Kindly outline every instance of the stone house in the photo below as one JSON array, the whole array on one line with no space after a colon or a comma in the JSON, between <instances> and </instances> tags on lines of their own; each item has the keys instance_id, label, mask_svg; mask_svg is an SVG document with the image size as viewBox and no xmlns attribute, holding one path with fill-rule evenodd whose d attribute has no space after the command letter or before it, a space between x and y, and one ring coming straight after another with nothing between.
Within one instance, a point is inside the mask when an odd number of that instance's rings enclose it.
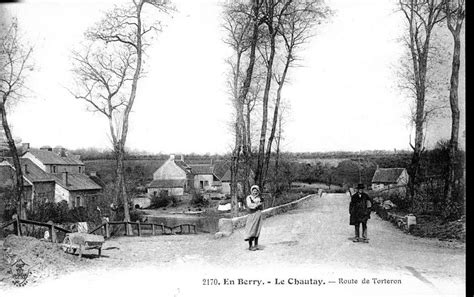
<instances>
[{"instance_id":1,"label":"stone house","mask_svg":"<svg viewBox=\"0 0 474 297\"><path fill-rule=\"evenodd\" d=\"M409 176L405 168L377 168L372 179L372 189L378 191L405 187L408 183Z\"/></svg>"},{"instance_id":2,"label":"stone house","mask_svg":"<svg viewBox=\"0 0 474 297\"><path fill-rule=\"evenodd\" d=\"M176 160L174 155L170 155L170 158L163 163L153 174L153 181L147 185L147 193L152 196L158 196L162 192L170 196L182 196L185 192L194 187L193 175L190 167L186 164L182 158L180 160Z\"/></svg>"},{"instance_id":3,"label":"stone house","mask_svg":"<svg viewBox=\"0 0 474 297\"><path fill-rule=\"evenodd\" d=\"M102 190L102 187L97 184L88 176L82 173L70 173L66 171L59 174L54 174L56 183L55 190L55 201L58 202L63 200L68 202L69 207L72 208L81 206L85 206L89 204L95 205L97 201L98 195Z\"/></svg>"},{"instance_id":4,"label":"stone house","mask_svg":"<svg viewBox=\"0 0 474 297\"><path fill-rule=\"evenodd\" d=\"M208 190L218 191L221 186L221 181L216 175L214 171L214 166L211 164L189 164L191 171L193 175L193 185L195 189L202 191L210 191Z\"/></svg>"},{"instance_id":5,"label":"stone house","mask_svg":"<svg viewBox=\"0 0 474 297\"><path fill-rule=\"evenodd\" d=\"M35 164L45 172L55 174L64 172L85 174L85 164L81 161L79 156L73 155L68 154L64 148L61 148L58 152L54 152L52 148L48 146L45 146L40 149L30 149L28 144L23 145L23 152L22 158L26 158L31 160Z\"/></svg>"},{"instance_id":6,"label":"stone house","mask_svg":"<svg viewBox=\"0 0 474 297\"><path fill-rule=\"evenodd\" d=\"M47 173L42 170L29 159L24 158L20 158L20 163L22 167L22 172L25 179L32 183L33 187L32 200L33 204L37 203L52 202L58 202L55 199L55 181L54 177ZM12 160L7 160L12 164Z\"/></svg>"},{"instance_id":7,"label":"stone house","mask_svg":"<svg viewBox=\"0 0 474 297\"><path fill-rule=\"evenodd\" d=\"M215 172L215 167L212 163L208 164L189 164L185 162L183 157L176 159L174 155L170 155L170 158L161 165L153 174L153 181L147 185L147 193L150 195L159 195L160 192L165 192L171 196L182 196L194 189L201 192L210 191L220 191L221 185L220 179Z\"/></svg>"},{"instance_id":8,"label":"stone house","mask_svg":"<svg viewBox=\"0 0 474 297\"><path fill-rule=\"evenodd\" d=\"M157 196L161 195L172 196L183 196L185 193L186 184L186 180L182 179L161 179L155 180L148 184L147 189L147 193L151 196Z\"/></svg>"},{"instance_id":9,"label":"stone house","mask_svg":"<svg viewBox=\"0 0 474 297\"><path fill-rule=\"evenodd\" d=\"M31 168L37 167L46 175L53 180L55 185L54 190L54 202L67 201L70 208L81 206L85 206L89 203L95 203L96 196L102 191L102 187L90 177L85 174L85 164L81 161L79 156L75 155L70 155L64 148L60 148L57 152L50 147L46 146L39 149L31 149L28 144L23 144L23 152L22 159L29 160Z\"/></svg>"}]
</instances>

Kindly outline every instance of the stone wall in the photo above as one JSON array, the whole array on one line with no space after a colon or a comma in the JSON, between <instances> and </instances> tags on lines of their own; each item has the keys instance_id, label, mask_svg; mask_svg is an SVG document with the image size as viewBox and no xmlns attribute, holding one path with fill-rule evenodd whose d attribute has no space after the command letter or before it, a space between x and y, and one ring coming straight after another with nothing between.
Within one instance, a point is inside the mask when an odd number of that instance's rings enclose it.
<instances>
[{"instance_id":1,"label":"stone wall","mask_svg":"<svg viewBox=\"0 0 474 297\"><path fill-rule=\"evenodd\" d=\"M220 238L226 236L232 235L234 229L240 228L245 226L248 214L243 216L230 219L226 218L219 219L218 226L218 231L215 235L215 238ZM281 213L283 213L296 208L302 202L309 200L313 195L309 195L294 201L286 204L271 208L266 209L262 211L262 218L265 219L274 215Z\"/></svg>"},{"instance_id":2,"label":"stone wall","mask_svg":"<svg viewBox=\"0 0 474 297\"><path fill-rule=\"evenodd\" d=\"M416 217L412 215L400 215L385 209L379 204L375 204L374 207L376 213L384 220L385 220L389 221L395 225L400 229L407 233L410 233L412 229L416 224Z\"/></svg>"}]
</instances>

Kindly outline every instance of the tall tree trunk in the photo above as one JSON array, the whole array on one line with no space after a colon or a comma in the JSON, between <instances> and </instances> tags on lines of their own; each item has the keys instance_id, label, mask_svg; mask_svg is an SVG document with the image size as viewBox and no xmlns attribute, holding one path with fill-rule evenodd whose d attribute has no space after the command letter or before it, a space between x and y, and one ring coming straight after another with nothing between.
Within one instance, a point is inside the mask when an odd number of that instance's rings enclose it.
<instances>
[{"instance_id":1,"label":"tall tree trunk","mask_svg":"<svg viewBox=\"0 0 474 297\"><path fill-rule=\"evenodd\" d=\"M250 44L249 63L247 67L245 79L244 79L239 97L237 101L241 105L237 111L238 122L241 121L240 126L244 130L239 130L243 133L240 135L236 135L239 139L239 141L242 145L243 152L245 160L248 160L250 155L249 145L246 140L248 138L242 134L245 133L245 124L243 116L243 103L246 102L253 75L254 68L256 55L256 47L258 39L259 27L259 13L261 4L260 0L253 0L252 3L253 25L252 32L252 36ZM237 207L238 207L237 203L232 203L231 200L231 205L232 209L231 212L236 214L238 211ZM241 148L240 144L237 148L237 138L236 143L235 153L239 155ZM234 163L237 165L239 159L237 155L233 161L237 163ZM248 183L248 175L243 179L247 179L244 184ZM237 178L239 176L238 171L234 172ZM238 170L238 166L235 166L234 170ZM236 132L240 129L236 126ZM246 163L246 168L248 165Z\"/></svg>"},{"instance_id":2,"label":"tall tree trunk","mask_svg":"<svg viewBox=\"0 0 474 297\"><path fill-rule=\"evenodd\" d=\"M281 100L281 94L284 83L286 79L287 72L291 61L291 51L287 57L287 58L280 82L277 90L277 94L275 106L274 110L272 126L270 134L267 145L266 153L264 163L263 180L265 180L268 170L271 155L272 145L276 132L279 113L279 109Z\"/></svg>"},{"instance_id":3,"label":"tall tree trunk","mask_svg":"<svg viewBox=\"0 0 474 297\"><path fill-rule=\"evenodd\" d=\"M278 123L278 132L276 140L276 154L275 158L274 177L274 187L277 193L279 190L279 185L280 181L278 177L279 177L279 170L280 152L280 148L282 129L282 117L280 113ZM276 193L274 193L273 196L271 207L273 207L275 202L276 197Z\"/></svg>"},{"instance_id":4,"label":"tall tree trunk","mask_svg":"<svg viewBox=\"0 0 474 297\"><path fill-rule=\"evenodd\" d=\"M19 218L23 219L27 219L26 211L27 203L24 196L24 190L23 177L22 170L18 154L10 128L8 123L6 111L4 103L5 101L5 97L0 104L0 113L2 124L8 144L10 153L12 157L13 163L15 170L15 183L14 192L16 197L17 213Z\"/></svg>"},{"instance_id":5,"label":"tall tree trunk","mask_svg":"<svg viewBox=\"0 0 474 297\"><path fill-rule=\"evenodd\" d=\"M270 41L270 53L269 58L267 62L267 70L266 81L263 98L262 117L262 121L260 134L259 147L257 159L256 178L256 183L263 191L264 183L264 167L263 169L264 161L264 154L265 148L267 127L268 117L268 103L270 90L272 81L273 69L273 64L275 53L275 34L273 28L269 27ZM269 19L273 18L273 16L269 16Z\"/></svg>"},{"instance_id":6,"label":"tall tree trunk","mask_svg":"<svg viewBox=\"0 0 474 297\"><path fill-rule=\"evenodd\" d=\"M121 195L123 200L124 214L124 222L130 222L130 215L128 206L128 197L126 190L123 161L125 152L125 145L128 133L129 122L129 118L136 96L139 78L141 73L143 48L142 41L142 25L141 14L144 3L144 1L142 0L138 3L136 3L137 27L136 32L137 42L136 46L137 56L137 62L131 86L131 90L129 100L124 111L124 115L119 143L118 166L117 171L118 175L117 178L120 178L122 184L121 189ZM132 235L131 228L128 223L126 231L127 235Z\"/></svg>"},{"instance_id":7,"label":"tall tree trunk","mask_svg":"<svg viewBox=\"0 0 474 297\"><path fill-rule=\"evenodd\" d=\"M241 145L240 143L241 139L241 135L240 135L237 123L236 124L236 137L234 150L232 154L231 169L231 213L233 217L237 217L239 209L238 206L238 191L239 173L238 175L239 169L239 164Z\"/></svg>"},{"instance_id":8,"label":"tall tree trunk","mask_svg":"<svg viewBox=\"0 0 474 297\"><path fill-rule=\"evenodd\" d=\"M461 24L454 28L449 28L453 36L454 44L452 66L452 72L450 82L450 95L449 95L452 118L451 133L449 148L449 155L448 172L445 183L445 197L446 201L452 201L452 194L456 179L455 180L456 158L458 147L459 124L460 118L460 114L458 100L458 90L461 46L460 35Z\"/></svg>"}]
</instances>

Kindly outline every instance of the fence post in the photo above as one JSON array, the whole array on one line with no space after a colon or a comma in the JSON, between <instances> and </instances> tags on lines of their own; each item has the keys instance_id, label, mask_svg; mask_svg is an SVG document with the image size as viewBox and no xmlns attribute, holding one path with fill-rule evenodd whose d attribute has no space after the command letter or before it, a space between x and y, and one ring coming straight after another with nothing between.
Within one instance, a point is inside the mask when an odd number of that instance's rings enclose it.
<instances>
[{"instance_id":1,"label":"fence post","mask_svg":"<svg viewBox=\"0 0 474 297\"><path fill-rule=\"evenodd\" d=\"M155 224L153 222L152 225L152 235L155 236L156 234L155 228Z\"/></svg>"},{"instance_id":2,"label":"fence post","mask_svg":"<svg viewBox=\"0 0 474 297\"><path fill-rule=\"evenodd\" d=\"M57 241L56 231L54 227L54 225L52 222L50 226L51 241L54 243L58 242Z\"/></svg>"},{"instance_id":3,"label":"fence post","mask_svg":"<svg viewBox=\"0 0 474 297\"><path fill-rule=\"evenodd\" d=\"M19 218L17 216L16 221L17 230L16 231L18 236L22 236L21 227L21 223Z\"/></svg>"},{"instance_id":4,"label":"fence post","mask_svg":"<svg viewBox=\"0 0 474 297\"><path fill-rule=\"evenodd\" d=\"M106 238L110 238L110 233L109 224L107 221L105 224L105 236Z\"/></svg>"},{"instance_id":5,"label":"fence post","mask_svg":"<svg viewBox=\"0 0 474 297\"><path fill-rule=\"evenodd\" d=\"M141 225L139 221L138 224L138 236L141 236Z\"/></svg>"}]
</instances>

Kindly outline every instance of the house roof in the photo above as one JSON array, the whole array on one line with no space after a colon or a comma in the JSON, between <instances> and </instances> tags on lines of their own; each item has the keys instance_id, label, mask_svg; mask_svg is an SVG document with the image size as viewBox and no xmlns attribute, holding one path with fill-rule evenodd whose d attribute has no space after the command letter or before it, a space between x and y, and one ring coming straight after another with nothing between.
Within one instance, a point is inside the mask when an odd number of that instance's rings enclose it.
<instances>
[{"instance_id":1,"label":"house roof","mask_svg":"<svg viewBox=\"0 0 474 297\"><path fill-rule=\"evenodd\" d=\"M77 158L69 157L71 156L62 157L55 152L47 150L35 149L31 149L27 152L30 152L32 154L37 158L44 164L53 165L84 165L84 163L78 159Z\"/></svg>"},{"instance_id":2,"label":"house roof","mask_svg":"<svg viewBox=\"0 0 474 297\"><path fill-rule=\"evenodd\" d=\"M406 168L378 168L375 172L372 181L372 183L396 183L398 179L402 173L405 169Z\"/></svg>"},{"instance_id":3,"label":"house roof","mask_svg":"<svg viewBox=\"0 0 474 297\"><path fill-rule=\"evenodd\" d=\"M22 167L22 172L25 177L29 180L34 183L37 182L48 182L55 181L54 177L51 175L45 172L35 164L29 159L25 158L20 158L20 163ZM9 162L12 163L12 161L10 158Z\"/></svg>"},{"instance_id":4,"label":"house roof","mask_svg":"<svg viewBox=\"0 0 474 297\"><path fill-rule=\"evenodd\" d=\"M216 177L220 180L222 180L223 177L227 171L230 167L230 162L224 161L216 161L214 164L214 173Z\"/></svg>"},{"instance_id":5,"label":"house roof","mask_svg":"<svg viewBox=\"0 0 474 297\"><path fill-rule=\"evenodd\" d=\"M175 164L182 169L187 173L191 173L191 167L183 161L179 160L174 160Z\"/></svg>"},{"instance_id":6,"label":"house roof","mask_svg":"<svg viewBox=\"0 0 474 297\"><path fill-rule=\"evenodd\" d=\"M185 186L186 180L182 179L178 179L180 180L154 180L150 183L149 183L147 187L150 188L181 188Z\"/></svg>"},{"instance_id":7,"label":"house roof","mask_svg":"<svg viewBox=\"0 0 474 297\"><path fill-rule=\"evenodd\" d=\"M93 180L95 183L103 188L107 185L105 183L99 176L95 176L91 175L88 177Z\"/></svg>"},{"instance_id":8,"label":"house roof","mask_svg":"<svg viewBox=\"0 0 474 297\"><path fill-rule=\"evenodd\" d=\"M103 188L97 184L90 178L87 175L79 173L68 173L68 183L67 185L63 182L62 173L58 173L60 174L51 174L55 177L55 181L60 185L70 191L93 190L100 190Z\"/></svg>"},{"instance_id":9,"label":"house roof","mask_svg":"<svg viewBox=\"0 0 474 297\"><path fill-rule=\"evenodd\" d=\"M192 173L198 175L213 175L214 173L214 167L213 165L205 164L190 164L191 170Z\"/></svg>"}]
</instances>

